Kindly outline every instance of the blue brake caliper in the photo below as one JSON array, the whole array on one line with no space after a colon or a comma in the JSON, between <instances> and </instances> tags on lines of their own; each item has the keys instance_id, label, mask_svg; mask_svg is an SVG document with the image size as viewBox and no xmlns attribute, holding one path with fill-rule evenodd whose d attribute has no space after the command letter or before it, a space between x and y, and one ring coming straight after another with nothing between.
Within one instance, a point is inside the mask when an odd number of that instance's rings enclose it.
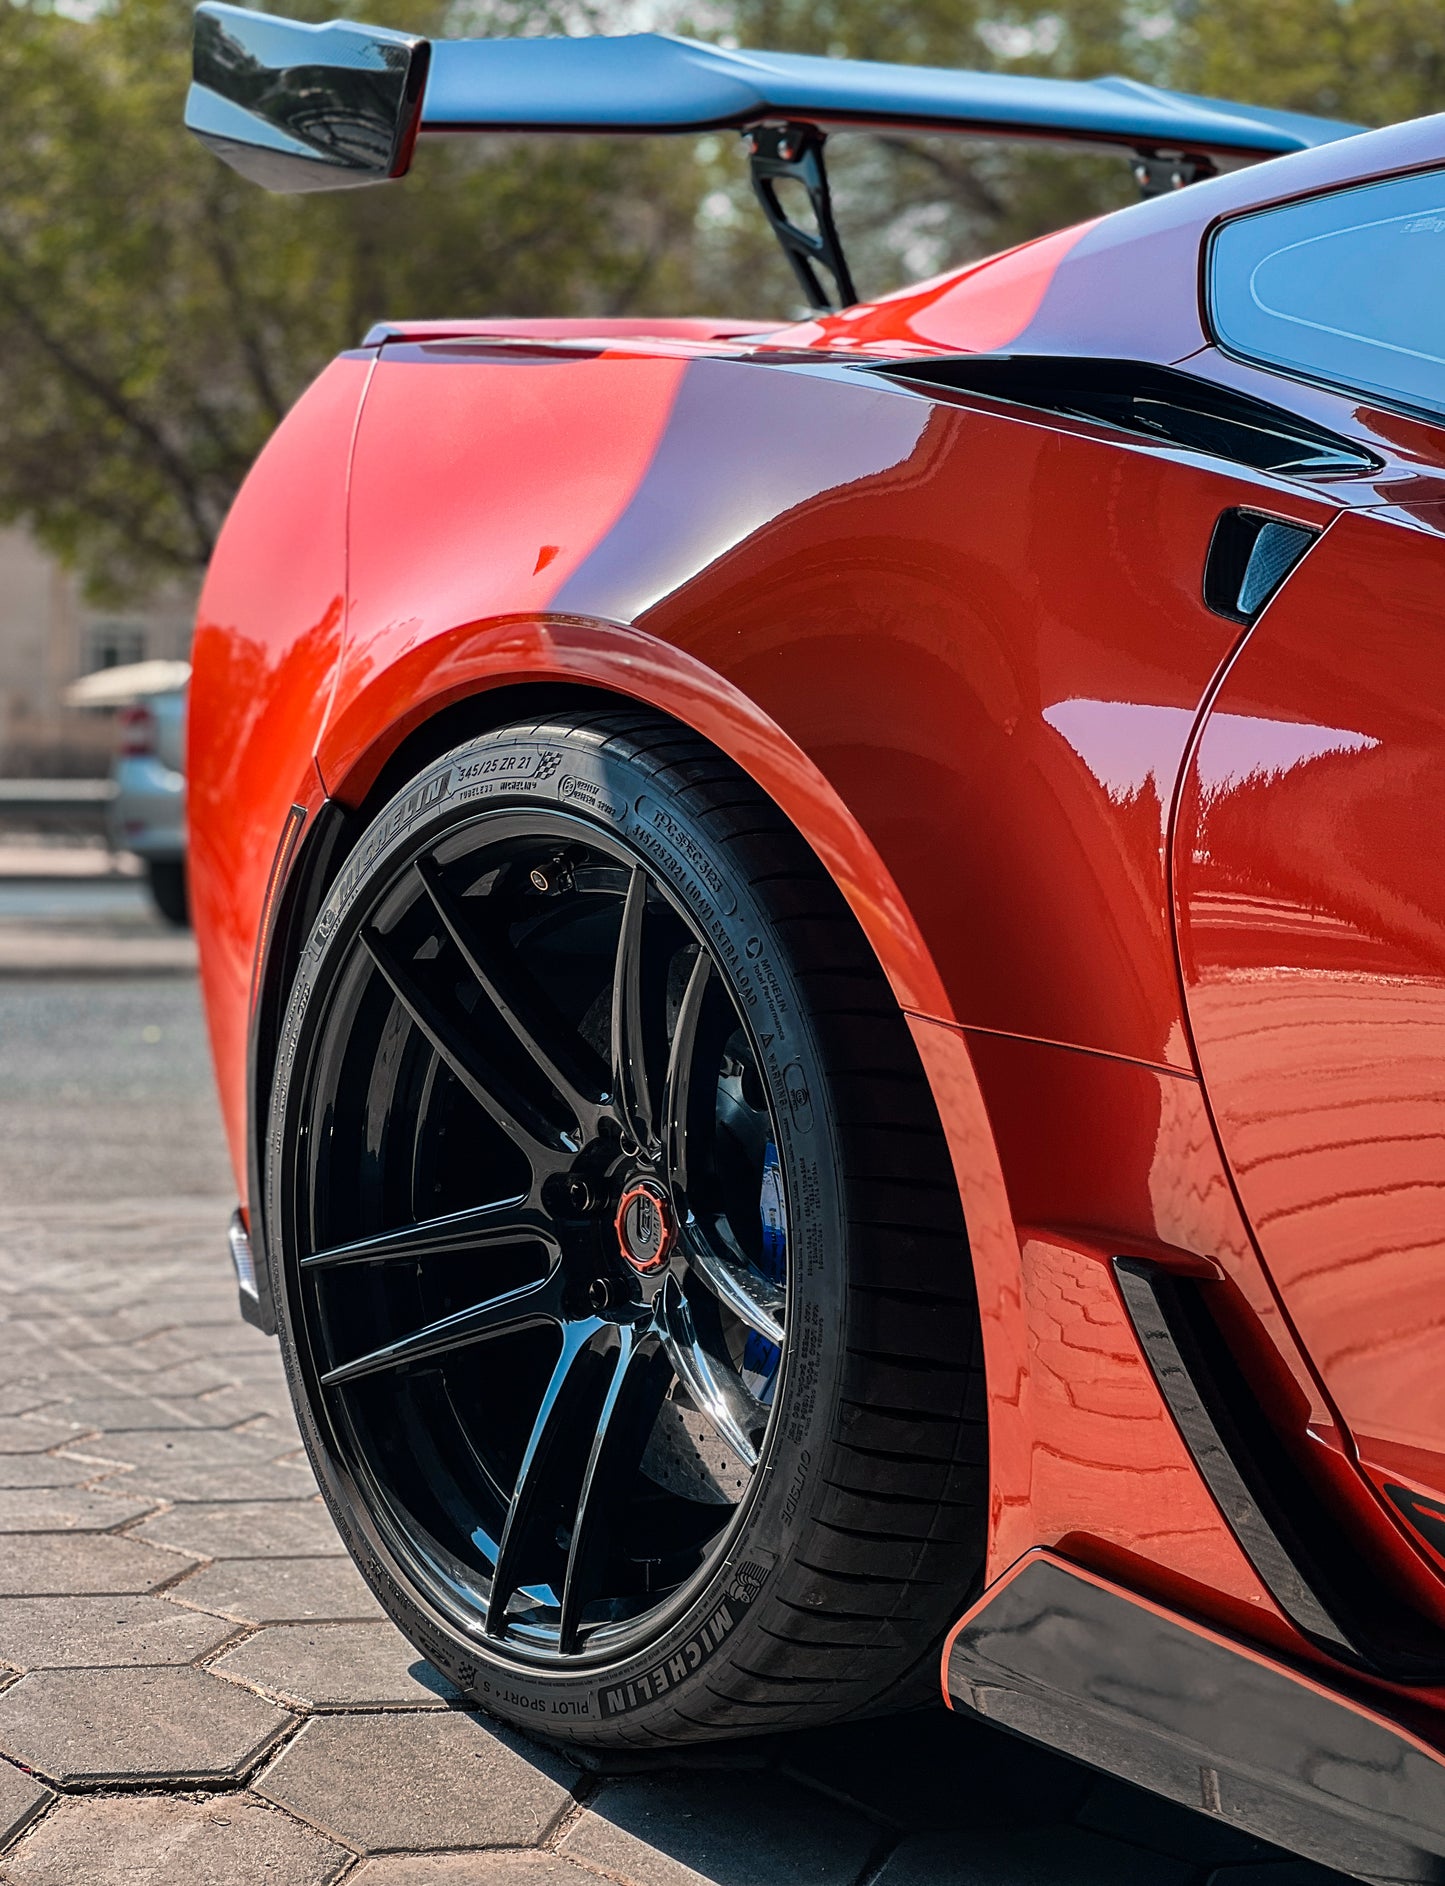
<instances>
[{"instance_id":1,"label":"blue brake caliper","mask_svg":"<svg viewBox=\"0 0 1445 1886\"><path fill-rule=\"evenodd\" d=\"M759 1269L769 1281L782 1283L786 1272L787 1227L781 1168L776 1146L770 1139L765 1147L760 1197L762 1237ZM743 1357L743 1371L749 1386L761 1401L771 1400L780 1354L779 1346L757 1332L748 1330Z\"/></svg>"}]
</instances>

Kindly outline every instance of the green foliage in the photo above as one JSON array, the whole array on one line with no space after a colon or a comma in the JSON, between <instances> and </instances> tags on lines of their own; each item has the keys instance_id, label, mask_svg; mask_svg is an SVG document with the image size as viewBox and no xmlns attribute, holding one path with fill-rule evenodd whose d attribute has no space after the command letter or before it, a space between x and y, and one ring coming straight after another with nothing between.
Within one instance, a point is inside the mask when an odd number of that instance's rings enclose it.
<instances>
[{"instance_id":1,"label":"green foliage","mask_svg":"<svg viewBox=\"0 0 1445 1886\"><path fill-rule=\"evenodd\" d=\"M1445 109L1445 11L1436 0L1274 0L1267 6L1251 0L1210 0L1189 9L1179 28L1175 66L1197 89L1342 118L1368 125L1383 125Z\"/></svg>"},{"instance_id":2,"label":"green foliage","mask_svg":"<svg viewBox=\"0 0 1445 1886\"><path fill-rule=\"evenodd\" d=\"M643 303L665 309L689 302L688 241L701 176L656 142L456 139L424 144L408 186L293 198L268 196L221 165L181 129L191 9L180 0L121 0L89 22L0 0L0 281L0 515L30 520L46 543L84 571L94 594L122 594L167 569L188 571L203 563L243 472L291 401L325 361L383 317L620 312ZM414 22L439 6L423 3L384 9Z\"/></svg>"},{"instance_id":3,"label":"green foliage","mask_svg":"<svg viewBox=\"0 0 1445 1886\"><path fill-rule=\"evenodd\" d=\"M0 0L0 516L26 519L104 595L203 563L241 475L285 408L324 361L382 317L699 310L787 317L797 312L795 287L752 204L738 141L462 139L425 143L405 188L274 198L235 178L181 130L191 14L184 0L81 0ZM1067 76L1123 72L1164 85L1377 123L1422 114L1445 104L1445 9L1432 0L1063 0L1042 8L964 0L708 0L704 30L745 45ZM839 213L863 293L869 294L1129 201L1133 193L1122 158L956 139L846 135L829 145ZM486 33L608 27L617 1L520 0L278 0L279 9L316 18L340 10L420 31Z\"/></svg>"}]
</instances>

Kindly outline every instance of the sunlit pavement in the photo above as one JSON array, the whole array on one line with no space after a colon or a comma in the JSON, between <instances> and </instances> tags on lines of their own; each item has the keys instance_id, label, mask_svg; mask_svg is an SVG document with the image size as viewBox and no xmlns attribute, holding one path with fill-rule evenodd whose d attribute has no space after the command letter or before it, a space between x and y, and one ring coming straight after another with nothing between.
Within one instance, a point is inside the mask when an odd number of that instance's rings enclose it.
<instances>
[{"instance_id":1,"label":"sunlit pavement","mask_svg":"<svg viewBox=\"0 0 1445 1886\"><path fill-rule=\"evenodd\" d=\"M363 1886L580 1886L601 1879L623 1886L964 1886L1325 1886L1337 1876L946 1712L712 1749L684 1759L583 1766L456 1706L444 1682L387 1624L341 1551L300 1453L274 1345L240 1324L223 1245L232 1200L186 939L149 917L139 883L78 877L68 884L0 882L0 1881L19 1886L295 1886L346 1878ZM138 938L181 946L168 970L125 959ZM71 939L69 974L36 945L37 934Z\"/></svg>"},{"instance_id":2,"label":"sunlit pavement","mask_svg":"<svg viewBox=\"0 0 1445 1886\"><path fill-rule=\"evenodd\" d=\"M135 860L114 860L99 846L25 846L0 842L0 975L63 976L193 974L196 948L192 937L165 924L155 912Z\"/></svg>"}]
</instances>

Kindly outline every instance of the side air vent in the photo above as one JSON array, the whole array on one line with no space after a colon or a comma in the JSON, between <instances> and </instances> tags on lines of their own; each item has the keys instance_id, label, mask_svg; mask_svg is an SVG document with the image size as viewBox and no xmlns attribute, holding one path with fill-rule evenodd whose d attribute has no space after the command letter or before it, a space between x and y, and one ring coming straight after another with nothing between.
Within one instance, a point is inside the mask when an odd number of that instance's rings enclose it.
<instances>
[{"instance_id":1,"label":"side air vent","mask_svg":"<svg viewBox=\"0 0 1445 1886\"><path fill-rule=\"evenodd\" d=\"M896 378L949 387L1087 420L1281 476L1352 477L1378 469L1382 462L1364 448L1271 405L1177 370L1131 361L1033 356L977 355L933 361L890 363L875 370Z\"/></svg>"},{"instance_id":2,"label":"side air vent","mask_svg":"<svg viewBox=\"0 0 1445 1886\"><path fill-rule=\"evenodd\" d=\"M1239 508L1223 512L1213 534L1205 566L1204 598L1211 611L1241 623L1253 623L1319 534L1316 529Z\"/></svg>"},{"instance_id":3,"label":"side air vent","mask_svg":"<svg viewBox=\"0 0 1445 1886\"><path fill-rule=\"evenodd\" d=\"M1445 1504L1395 1484L1386 1483L1384 1491L1394 1505L1436 1552L1445 1555Z\"/></svg>"},{"instance_id":4,"label":"side air vent","mask_svg":"<svg viewBox=\"0 0 1445 1886\"><path fill-rule=\"evenodd\" d=\"M1114 1271L1132 1324L1181 1436L1235 1536L1267 1589L1299 1629L1338 1657L1402 1683L1438 1683L1445 1675L1445 1636L1397 1595L1388 1590L1349 1534L1348 1526L1325 1502L1298 1466L1271 1424L1206 1301L1210 1287L1134 1258L1115 1258Z\"/></svg>"}]
</instances>

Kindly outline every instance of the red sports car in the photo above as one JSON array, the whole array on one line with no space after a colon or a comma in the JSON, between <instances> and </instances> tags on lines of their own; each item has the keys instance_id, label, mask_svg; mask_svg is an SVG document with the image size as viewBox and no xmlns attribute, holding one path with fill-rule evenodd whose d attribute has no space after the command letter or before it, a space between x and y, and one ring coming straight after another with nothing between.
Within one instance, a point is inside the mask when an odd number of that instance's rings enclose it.
<instances>
[{"instance_id":1,"label":"red sports car","mask_svg":"<svg viewBox=\"0 0 1445 1886\"><path fill-rule=\"evenodd\" d=\"M243 1204L231 1232L246 1315L278 1335L318 1480L363 1574L411 1641L488 1710L575 1742L641 1746L878 1713L942 1684L949 1702L1371 1880L1445 1879L1445 117L1370 132L1110 81L1067 83L735 52L659 37L438 43L202 6L188 121L227 161L275 188L326 188L401 175L419 131L741 129L758 195L818 315L784 329L747 321L434 321L376 328L323 373L264 450L229 519L201 603L190 711L192 890L215 1058ZM828 194L824 138L836 124L984 131L1118 148L1149 200L879 301L856 303Z\"/></svg>"}]
</instances>

